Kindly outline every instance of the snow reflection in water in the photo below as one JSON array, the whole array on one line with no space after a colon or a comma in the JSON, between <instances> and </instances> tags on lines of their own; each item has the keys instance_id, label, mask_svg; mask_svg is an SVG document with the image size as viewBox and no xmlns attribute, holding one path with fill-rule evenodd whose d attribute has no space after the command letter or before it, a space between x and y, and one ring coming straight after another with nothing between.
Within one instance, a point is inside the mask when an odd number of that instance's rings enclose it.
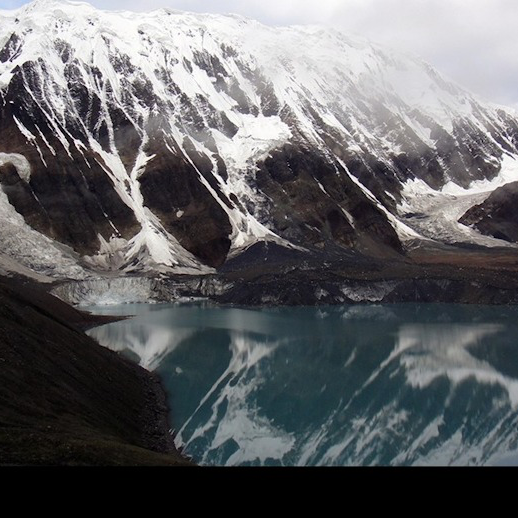
<instances>
[{"instance_id":1,"label":"snow reflection in water","mask_svg":"<svg viewBox=\"0 0 518 518\"><path fill-rule=\"evenodd\" d=\"M518 308L444 305L411 305L406 304L313 308L277 308L245 309L190 305L136 305L102 308L103 313L138 315L134 318L95 329L89 333L109 348L131 354L145 367L159 372L170 393L171 418L178 431L177 439L197 461L206 464L358 465L363 464L480 464L502 463L515 458L518 447L517 419L518 415Z\"/></svg>"}]
</instances>

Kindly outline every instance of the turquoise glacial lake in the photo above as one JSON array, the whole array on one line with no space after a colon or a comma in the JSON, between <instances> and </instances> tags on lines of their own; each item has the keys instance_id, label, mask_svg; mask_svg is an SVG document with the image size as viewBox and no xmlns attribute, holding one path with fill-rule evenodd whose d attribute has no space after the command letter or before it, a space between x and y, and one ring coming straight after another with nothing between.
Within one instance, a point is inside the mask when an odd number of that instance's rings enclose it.
<instances>
[{"instance_id":1,"label":"turquoise glacial lake","mask_svg":"<svg viewBox=\"0 0 518 518\"><path fill-rule=\"evenodd\" d=\"M438 304L364 305L321 307L241 308L194 304L138 304L85 308L96 313L135 316L130 319L89 330L89 334L105 346L119 352L160 375L169 397L171 426L176 434L176 443L197 462L204 465L493 465L518 465L518 307L474 306Z\"/></svg>"}]
</instances>

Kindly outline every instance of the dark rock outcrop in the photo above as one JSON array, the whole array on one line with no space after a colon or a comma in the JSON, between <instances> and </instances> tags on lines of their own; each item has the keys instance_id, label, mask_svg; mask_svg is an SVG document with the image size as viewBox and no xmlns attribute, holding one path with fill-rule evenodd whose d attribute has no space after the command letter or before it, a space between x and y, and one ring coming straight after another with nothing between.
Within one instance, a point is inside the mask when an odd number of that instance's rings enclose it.
<instances>
[{"instance_id":1,"label":"dark rock outcrop","mask_svg":"<svg viewBox=\"0 0 518 518\"><path fill-rule=\"evenodd\" d=\"M483 234L514 243L518 242L518 182L512 182L502 187L498 188L481 204L474 206L463 215L458 221L462 224L473 227Z\"/></svg>"}]
</instances>

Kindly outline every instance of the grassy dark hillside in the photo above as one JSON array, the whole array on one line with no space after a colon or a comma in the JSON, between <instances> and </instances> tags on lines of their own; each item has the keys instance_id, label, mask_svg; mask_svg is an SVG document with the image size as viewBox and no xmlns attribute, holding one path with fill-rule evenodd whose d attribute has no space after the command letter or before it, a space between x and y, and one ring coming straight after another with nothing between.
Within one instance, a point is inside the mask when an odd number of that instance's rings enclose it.
<instances>
[{"instance_id":1,"label":"grassy dark hillside","mask_svg":"<svg viewBox=\"0 0 518 518\"><path fill-rule=\"evenodd\" d=\"M165 396L157 377L99 345L81 332L80 328L93 324L92 319L48 294L37 286L1 278L0 283L0 465L183 465L188 464L174 448L168 430Z\"/></svg>"}]
</instances>

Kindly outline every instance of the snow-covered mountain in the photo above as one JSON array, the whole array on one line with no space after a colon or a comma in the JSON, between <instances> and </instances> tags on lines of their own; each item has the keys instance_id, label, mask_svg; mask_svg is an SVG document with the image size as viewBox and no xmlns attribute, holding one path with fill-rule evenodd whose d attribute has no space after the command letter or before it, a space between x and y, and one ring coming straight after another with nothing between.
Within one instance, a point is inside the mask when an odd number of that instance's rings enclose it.
<instances>
[{"instance_id":1,"label":"snow-covered mountain","mask_svg":"<svg viewBox=\"0 0 518 518\"><path fill-rule=\"evenodd\" d=\"M318 27L268 27L238 16L198 15L163 9L147 13L99 11L88 4L55 0L38 0L18 10L0 12L0 208L2 219L0 268L14 257L21 266L54 276L83 277L86 269L129 271L150 270L205 273L258 241L272 241L289 248L337 251L351 249L377 256L403 253L407 240L421 239L503 246L507 243L457 222L469 208L484 202L495 188L518 179L518 115L510 109L482 102L415 57L404 56L363 40Z\"/></svg>"}]
</instances>

